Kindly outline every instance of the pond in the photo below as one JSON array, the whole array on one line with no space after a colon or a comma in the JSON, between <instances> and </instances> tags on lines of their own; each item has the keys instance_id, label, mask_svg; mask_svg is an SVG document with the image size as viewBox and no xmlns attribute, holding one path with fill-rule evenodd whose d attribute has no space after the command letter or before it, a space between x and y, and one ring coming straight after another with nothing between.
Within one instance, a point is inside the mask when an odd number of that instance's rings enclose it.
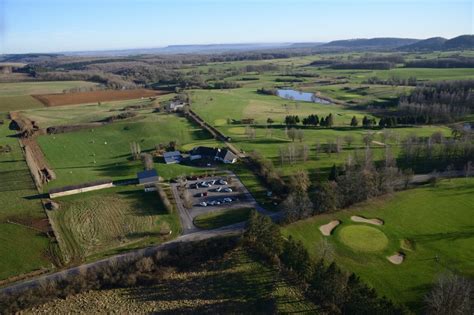
<instances>
[{"instance_id":1,"label":"pond","mask_svg":"<svg viewBox=\"0 0 474 315\"><path fill-rule=\"evenodd\" d=\"M323 104L332 104L329 101L318 97L313 93L303 92L290 89L278 89L276 94L280 97L291 100L299 101L303 101L316 103Z\"/></svg>"}]
</instances>

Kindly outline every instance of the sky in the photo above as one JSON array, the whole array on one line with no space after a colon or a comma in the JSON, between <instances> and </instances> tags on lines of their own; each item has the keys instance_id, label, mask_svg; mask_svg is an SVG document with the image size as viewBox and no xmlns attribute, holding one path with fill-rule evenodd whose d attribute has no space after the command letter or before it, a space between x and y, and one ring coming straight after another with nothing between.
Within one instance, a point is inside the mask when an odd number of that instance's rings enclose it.
<instances>
[{"instance_id":1,"label":"sky","mask_svg":"<svg viewBox=\"0 0 474 315\"><path fill-rule=\"evenodd\" d=\"M473 34L474 0L283 0L0 0L0 54L11 53L79 51L137 48L151 48L179 44L256 43L309 42L325 42L338 39L384 37L427 38L435 36L450 38L463 34Z\"/></svg>"}]
</instances>

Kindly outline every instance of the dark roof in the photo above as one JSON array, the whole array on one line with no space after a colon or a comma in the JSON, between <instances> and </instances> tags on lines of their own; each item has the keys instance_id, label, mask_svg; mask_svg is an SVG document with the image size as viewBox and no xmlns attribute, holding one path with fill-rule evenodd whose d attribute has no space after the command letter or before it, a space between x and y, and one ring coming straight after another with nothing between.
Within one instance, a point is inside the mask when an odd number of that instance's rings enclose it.
<instances>
[{"instance_id":1,"label":"dark roof","mask_svg":"<svg viewBox=\"0 0 474 315\"><path fill-rule=\"evenodd\" d=\"M154 177L158 177L158 175L157 171L153 169L154 170L148 170L136 173L139 180Z\"/></svg>"},{"instance_id":2,"label":"dark roof","mask_svg":"<svg viewBox=\"0 0 474 315\"><path fill-rule=\"evenodd\" d=\"M200 155L203 157L209 157L213 158L215 157L217 153L217 149L209 147L200 146L192 149L191 154L194 155Z\"/></svg>"}]
</instances>

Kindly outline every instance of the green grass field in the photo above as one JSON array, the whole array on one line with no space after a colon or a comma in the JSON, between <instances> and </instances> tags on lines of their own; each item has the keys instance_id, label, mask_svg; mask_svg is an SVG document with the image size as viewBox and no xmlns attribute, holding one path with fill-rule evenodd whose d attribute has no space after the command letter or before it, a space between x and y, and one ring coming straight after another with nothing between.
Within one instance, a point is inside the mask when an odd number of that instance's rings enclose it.
<instances>
[{"instance_id":1,"label":"green grass field","mask_svg":"<svg viewBox=\"0 0 474 315\"><path fill-rule=\"evenodd\" d=\"M48 189L72 184L76 184L104 178L110 178L115 180L136 177L136 172L142 170L142 165L140 161L131 161L130 143L134 141L140 144L142 152L153 150L158 143L166 144L175 140L180 148L183 145L195 143L197 145L201 140L218 145L204 131L192 125L185 119L174 115L158 114L150 114L144 118L127 122L120 122L97 128L62 134L43 136L39 137L38 141L50 164L57 174L57 179L49 183L46 187ZM181 165L168 165L158 161L155 165L160 175L166 179L180 175L199 172L198 168Z\"/></svg>"},{"instance_id":2,"label":"green grass field","mask_svg":"<svg viewBox=\"0 0 474 315\"><path fill-rule=\"evenodd\" d=\"M0 153L0 238L2 245L0 249L0 280L11 276L32 271L44 267L50 268L51 264L48 255L49 241L47 237L26 226L35 225L46 219L46 217L39 199L26 199L39 194L36 190L20 148L18 139L10 136L14 134L8 128L8 124L2 124L0 128L0 146L10 145L12 151L8 153ZM6 221L20 223L25 226L10 223Z\"/></svg>"},{"instance_id":3,"label":"green grass field","mask_svg":"<svg viewBox=\"0 0 474 315\"><path fill-rule=\"evenodd\" d=\"M248 208L244 208L240 209L233 209L216 212L209 213L200 215L195 218L193 222L196 226L202 229L213 229L245 221L249 218L252 209Z\"/></svg>"},{"instance_id":4,"label":"green grass field","mask_svg":"<svg viewBox=\"0 0 474 315\"><path fill-rule=\"evenodd\" d=\"M56 229L61 234L60 241L66 260L75 262L82 261L92 256L97 259L103 253L112 254L116 250L130 249L135 247L158 243L176 236L180 231L177 215L166 213L156 192L145 193L142 187L133 187L127 186L59 198L55 200L61 205L59 210L51 211L50 216ZM166 234L169 230L173 234Z\"/></svg>"},{"instance_id":5,"label":"green grass field","mask_svg":"<svg viewBox=\"0 0 474 315\"><path fill-rule=\"evenodd\" d=\"M326 259L333 259L345 269L354 272L380 293L399 303L404 303L415 310L419 308L423 297L438 275L447 271L459 272L468 276L474 276L474 229L472 225L472 213L474 202L474 178L445 180L435 187L423 187L396 193L392 196L384 197L361 204L346 211L322 215L292 224L284 228L284 234L293 236L302 241L313 257L321 257L322 252L326 251ZM381 218L385 223L382 227L353 222L349 219L353 215L360 215L369 218ZM323 237L318 227L334 219L342 220L342 224L337 227L329 237ZM400 265L394 265L385 258L398 251L405 253L405 261ZM388 243L384 244L387 237Z\"/></svg>"}]
</instances>

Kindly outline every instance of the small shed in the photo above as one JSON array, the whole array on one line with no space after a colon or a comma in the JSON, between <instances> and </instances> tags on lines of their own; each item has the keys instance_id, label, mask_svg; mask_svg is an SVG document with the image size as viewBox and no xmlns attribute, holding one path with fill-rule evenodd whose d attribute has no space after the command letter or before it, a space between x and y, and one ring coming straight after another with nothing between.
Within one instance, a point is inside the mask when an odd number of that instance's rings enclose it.
<instances>
[{"instance_id":1,"label":"small shed","mask_svg":"<svg viewBox=\"0 0 474 315\"><path fill-rule=\"evenodd\" d=\"M137 173L137 176L139 185L153 184L159 181L159 177L157 171L153 169L154 170L148 170Z\"/></svg>"},{"instance_id":2,"label":"small shed","mask_svg":"<svg viewBox=\"0 0 474 315\"><path fill-rule=\"evenodd\" d=\"M166 164L176 164L181 162L182 158L180 151L173 151L171 152L165 152L163 155L164 159Z\"/></svg>"}]
</instances>

